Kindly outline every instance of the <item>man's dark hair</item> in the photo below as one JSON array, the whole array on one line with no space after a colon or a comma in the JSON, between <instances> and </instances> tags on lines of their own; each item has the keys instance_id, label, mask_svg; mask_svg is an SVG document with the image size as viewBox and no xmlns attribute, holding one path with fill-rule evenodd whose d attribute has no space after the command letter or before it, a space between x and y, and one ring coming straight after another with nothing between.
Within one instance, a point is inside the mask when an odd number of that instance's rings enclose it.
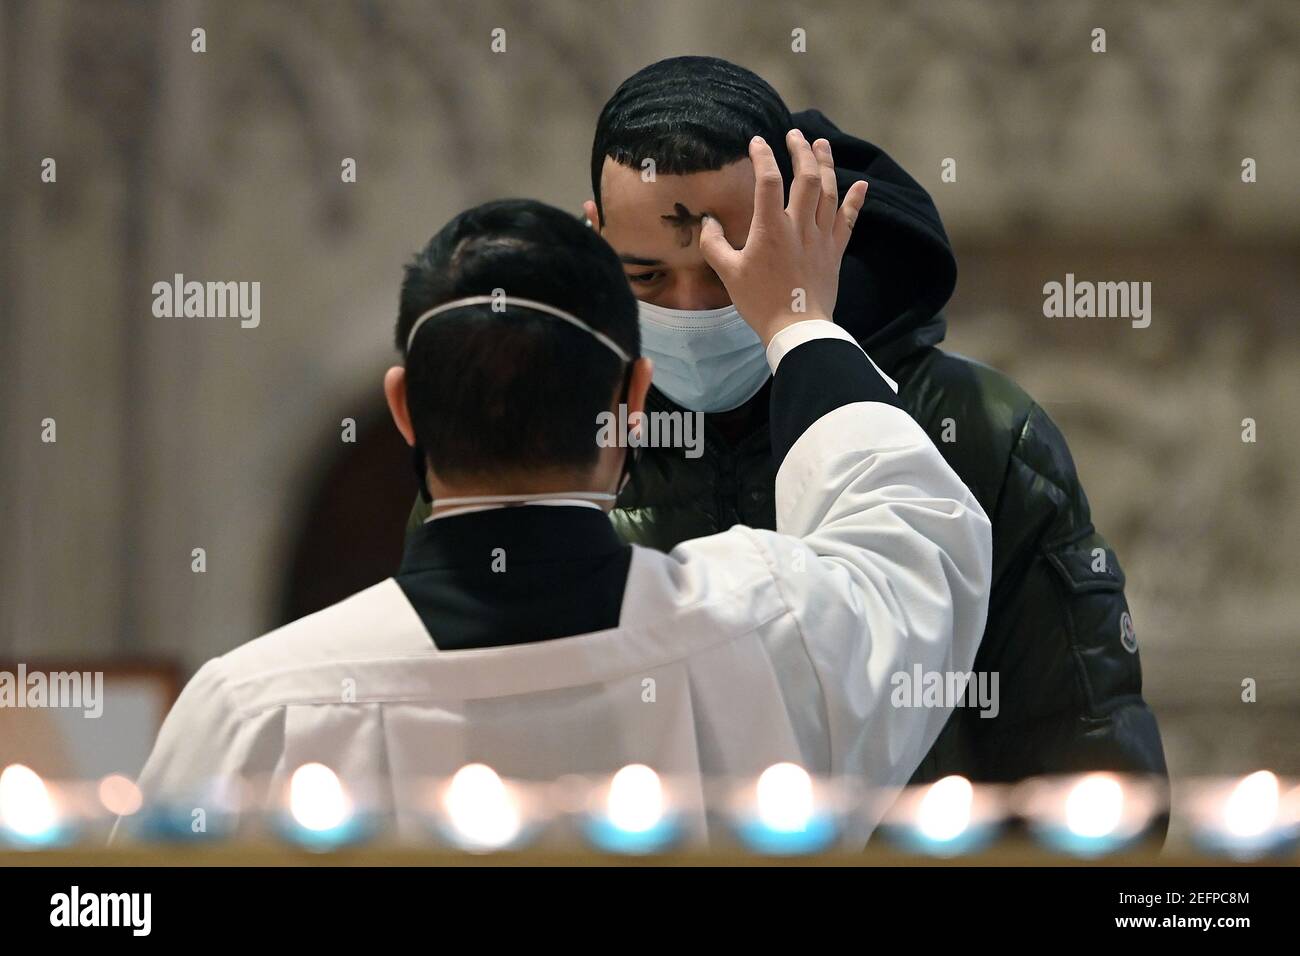
<instances>
[{"instance_id":1,"label":"man's dark hair","mask_svg":"<svg viewBox=\"0 0 1300 956\"><path fill-rule=\"evenodd\" d=\"M608 336L634 358L640 351L637 304L614 251L577 217L533 200L503 200L486 203L459 214L438 232L405 269L395 341L405 356L408 404L417 440L440 479L462 480L552 469L593 467L597 459L597 414L609 408L626 373L626 363L586 332L547 314L513 306L494 312L490 304L466 306L434 316L422 325L408 353L406 343L415 320L434 306L465 297L495 294L534 300L568 312Z\"/></svg>"},{"instance_id":2,"label":"man's dark hair","mask_svg":"<svg viewBox=\"0 0 1300 956\"><path fill-rule=\"evenodd\" d=\"M747 156L749 143L756 134L763 137L772 148L788 188L792 170L784 137L793 126L789 110L773 87L754 73L728 61L712 57L685 56L662 60L647 66L623 82L603 108L597 123L591 158L592 193L602 222L601 173L606 157L639 171L645 158L653 159L656 173L674 175L716 170Z\"/></svg>"}]
</instances>

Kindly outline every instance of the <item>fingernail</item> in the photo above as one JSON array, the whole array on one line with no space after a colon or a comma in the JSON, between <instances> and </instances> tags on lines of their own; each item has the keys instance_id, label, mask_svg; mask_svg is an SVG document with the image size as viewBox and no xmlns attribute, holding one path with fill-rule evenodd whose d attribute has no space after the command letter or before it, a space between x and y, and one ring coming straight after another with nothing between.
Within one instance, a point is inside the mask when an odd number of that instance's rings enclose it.
<instances>
[{"instance_id":1,"label":"fingernail","mask_svg":"<svg viewBox=\"0 0 1300 956\"><path fill-rule=\"evenodd\" d=\"M765 144L765 141L762 136L756 135L752 138L751 143L756 143Z\"/></svg>"}]
</instances>

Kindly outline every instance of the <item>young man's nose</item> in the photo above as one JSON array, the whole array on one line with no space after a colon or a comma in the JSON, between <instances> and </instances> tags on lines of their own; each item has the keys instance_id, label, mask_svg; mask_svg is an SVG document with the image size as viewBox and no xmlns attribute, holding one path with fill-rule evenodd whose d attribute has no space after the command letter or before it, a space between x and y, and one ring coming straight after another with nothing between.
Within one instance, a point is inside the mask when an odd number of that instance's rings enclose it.
<instances>
[{"instance_id":1,"label":"young man's nose","mask_svg":"<svg viewBox=\"0 0 1300 956\"><path fill-rule=\"evenodd\" d=\"M699 311L721 308L731 305L731 299L722 283L715 276L694 275L680 277L657 304L670 308L682 310Z\"/></svg>"}]
</instances>

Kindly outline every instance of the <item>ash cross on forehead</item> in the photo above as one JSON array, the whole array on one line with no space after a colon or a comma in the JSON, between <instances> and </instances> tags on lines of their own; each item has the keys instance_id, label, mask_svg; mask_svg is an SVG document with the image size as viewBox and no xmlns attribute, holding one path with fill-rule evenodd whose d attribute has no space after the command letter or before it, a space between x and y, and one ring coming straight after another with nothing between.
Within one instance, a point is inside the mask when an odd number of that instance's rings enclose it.
<instances>
[{"instance_id":1,"label":"ash cross on forehead","mask_svg":"<svg viewBox=\"0 0 1300 956\"><path fill-rule=\"evenodd\" d=\"M679 246L684 248L690 245L692 241L694 228L702 223L703 213L699 215L694 214L683 204L677 201L674 205L674 213L660 216L663 222L676 229Z\"/></svg>"}]
</instances>

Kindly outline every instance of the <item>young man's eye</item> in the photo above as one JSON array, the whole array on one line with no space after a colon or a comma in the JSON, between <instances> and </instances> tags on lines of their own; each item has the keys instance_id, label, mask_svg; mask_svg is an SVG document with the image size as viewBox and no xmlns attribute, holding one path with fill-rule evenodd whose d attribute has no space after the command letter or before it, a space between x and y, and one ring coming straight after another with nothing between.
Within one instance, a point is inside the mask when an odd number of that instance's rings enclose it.
<instances>
[{"instance_id":1,"label":"young man's eye","mask_svg":"<svg viewBox=\"0 0 1300 956\"><path fill-rule=\"evenodd\" d=\"M663 274L658 271L630 274L626 275L631 284L648 284L658 279Z\"/></svg>"}]
</instances>

